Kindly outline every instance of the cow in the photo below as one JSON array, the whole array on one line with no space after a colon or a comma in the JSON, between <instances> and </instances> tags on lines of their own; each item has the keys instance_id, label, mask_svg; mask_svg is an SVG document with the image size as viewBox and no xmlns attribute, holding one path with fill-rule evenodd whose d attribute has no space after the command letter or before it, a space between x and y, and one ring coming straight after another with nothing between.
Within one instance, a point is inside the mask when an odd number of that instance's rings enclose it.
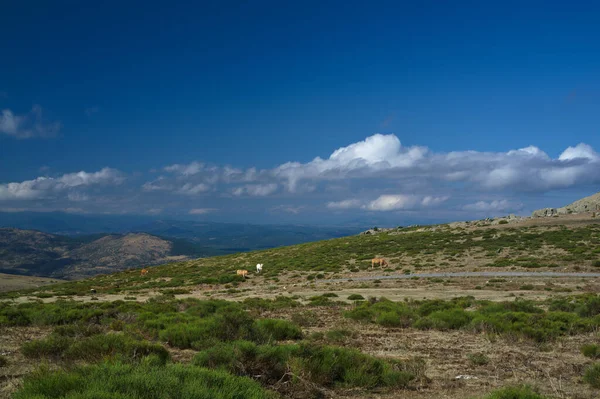
<instances>
[{"instance_id":1,"label":"cow","mask_svg":"<svg viewBox=\"0 0 600 399\"><path fill-rule=\"evenodd\" d=\"M245 278L247 277L248 271L246 270L241 269L236 271L236 275L241 276Z\"/></svg>"},{"instance_id":2,"label":"cow","mask_svg":"<svg viewBox=\"0 0 600 399\"><path fill-rule=\"evenodd\" d=\"M262 271L263 265L264 264L257 264L256 267L256 273L260 273Z\"/></svg>"},{"instance_id":3,"label":"cow","mask_svg":"<svg viewBox=\"0 0 600 399\"><path fill-rule=\"evenodd\" d=\"M387 261L385 259L381 258L373 258L372 261L372 269L373 269L375 264L382 266L386 266L387 265Z\"/></svg>"},{"instance_id":4,"label":"cow","mask_svg":"<svg viewBox=\"0 0 600 399\"><path fill-rule=\"evenodd\" d=\"M148 274L148 269L142 269L141 272L141 276L144 276Z\"/></svg>"}]
</instances>

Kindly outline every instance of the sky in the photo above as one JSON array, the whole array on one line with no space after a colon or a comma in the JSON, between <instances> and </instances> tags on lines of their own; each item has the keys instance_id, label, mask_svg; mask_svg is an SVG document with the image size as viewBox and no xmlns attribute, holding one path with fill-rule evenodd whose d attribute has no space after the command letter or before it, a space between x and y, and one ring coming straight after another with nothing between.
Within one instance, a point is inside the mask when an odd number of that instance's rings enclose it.
<instances>
[{"instance_id":1,"label":"sky","mask_svg":"<svg viewBox=\"0 0 600 399\"><path fill-rule=\"evenodd\" d=\"M0 212L53 211L87 214L133 214L206 220L270 223L344 223L376 220L391 226L412 221L468 220L511 213L526 215L536 208L561 206L600 190L600 24L600 4L588 1L324 2L133 2L32 1L3 3L0 21L0 199Z\"/></svg>"}]
</instances>

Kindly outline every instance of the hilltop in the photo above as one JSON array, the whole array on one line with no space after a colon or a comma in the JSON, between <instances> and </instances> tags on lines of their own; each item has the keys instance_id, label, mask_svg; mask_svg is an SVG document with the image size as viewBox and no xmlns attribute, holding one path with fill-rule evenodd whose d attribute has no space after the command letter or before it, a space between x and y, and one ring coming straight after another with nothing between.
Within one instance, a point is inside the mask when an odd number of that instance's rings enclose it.
<instances>
[{"instance_id":1,"label":"hilltop","mask_svg":"<svg viewBox=\"0 0 600 399\"><path fill-rule=\"evenodd\" d=\"M557 208L545 208L537 210L532 213L532 217L539 217L559 215L576 214L591 212L595 212L600 213L600 193L597 193L590 196L583 198L563 207Z\"/></svg>"}]
</instances>

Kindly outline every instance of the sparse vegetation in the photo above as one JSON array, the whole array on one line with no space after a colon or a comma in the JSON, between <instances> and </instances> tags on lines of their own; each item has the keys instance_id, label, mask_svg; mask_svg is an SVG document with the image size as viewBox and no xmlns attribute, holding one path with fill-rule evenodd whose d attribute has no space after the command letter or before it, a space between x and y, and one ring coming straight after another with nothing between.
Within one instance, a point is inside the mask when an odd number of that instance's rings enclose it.
<instances>
[{"instance_id":1,"label":"sparse vegetation","mask_svg":"<svg viewBox=\"0 0 600 399\"><path fill-rule=\"evenodd\" d=\"M588 345L584 345L581 347L581 351L583 355L589 358L596 359L600 358L600 346L596 344L586 344Z\"/></svg>"},{"instance_id":2,"label":"sparse vegetation","mask_svg":"<svg viewBox=\"0 0 600 399\"><path fill-rule=\"evenodd\" d=\"M588 384L594 388L600 389L600 363L595 363L588 367L585 371L583 378L584 381Z\"/></svg>"},{"instance_id":3,"label":"sparse vegetation","mask_svg":"<svg viewBox=\"0 0 600 399\"><path fill-rule=\"evenodd\" d=\"M541 395L529 386L517 386L515 387L506 387L495 391L484 397L483 399L550 399L549 397Z\"/></svg>"}]
</instances>

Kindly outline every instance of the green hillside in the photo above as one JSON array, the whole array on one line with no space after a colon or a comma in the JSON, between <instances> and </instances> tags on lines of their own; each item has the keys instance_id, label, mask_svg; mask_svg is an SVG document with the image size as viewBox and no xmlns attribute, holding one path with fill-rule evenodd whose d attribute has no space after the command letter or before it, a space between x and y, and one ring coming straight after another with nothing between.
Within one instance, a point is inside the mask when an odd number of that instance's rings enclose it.
<instances>
[{"instance_id":1,"label":"green hillside","mask_svg":"<svg viewBox=\"0 0 600 399\"><path fill-rule=\"evenodd\" d=\"M365 274L400 273L414 273L436 271L532 270L539 271L597 271L600 264L600 224L592 223L567 227L563 225L522 227L474 225L467 228L455 228L445 225L399 229L372 234L366 234L253 252L199 259L153 267L148 275L140 276L139 270L131 270L45 288L44 290L58 294L87 294L92 287L100 292L115 293L137 290L176 287L190 287L205 284L225 284L244 281L235 275L237 269L249 269L251 277L257 262L265 265L261 278L276 279L284 276L296 278L296 282L312 278L352 277ZM371 259L378 256L388 260L388 267L371 269Z\"/></svg>"}]
</instances>

